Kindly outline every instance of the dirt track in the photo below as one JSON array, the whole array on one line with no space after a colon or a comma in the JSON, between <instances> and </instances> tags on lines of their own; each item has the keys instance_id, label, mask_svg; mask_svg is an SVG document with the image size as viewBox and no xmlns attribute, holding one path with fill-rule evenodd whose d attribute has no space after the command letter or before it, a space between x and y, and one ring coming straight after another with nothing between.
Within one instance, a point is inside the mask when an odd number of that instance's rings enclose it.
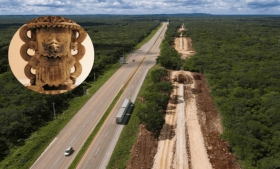
<instances>
[{"instance_id":1,"label":"dirt track","mask_svg":"<svg viewBox=\"0 0 280 169\"><path fill-rule=\"evenodd\" d=\"M165 118L166 120L166 125L171 125L169 121L172 121L172 124L176 123L175 132L175 137L171 138L171 140L161 139L159 141L158 147L158 151L155 157L155 161L153 167L153 169L185 168L186 169L190 168L191 169L210 169L212 168L208 158L201 129L198 120L197 113L196 100L192 90L195 86L195 82L190 72L182 71L172 71L170 79L178 79L181 73L183 79L180 84L177 82L173 82L174 88L174 92L171 98L173 98L173 96L177 96L177 100L176 104L169 103L168 107L172 107L176 106L176 110L174 108L171 114L169 110ZM172 130L167 131L164 127L161 133L161 138L171 133Z\"/></svg>"},{"instance_id":2,"label":"dirt track","mask_svg":"<svg viewBox=\"0 0 280 169\"><path fill-rule=\"evenodd\" d=\"M181 57L182 59L186 59L185 58L193 56L195 53L194 49L193 48L191 39L187 37L178 37L180 38L175 38L174 40L175 44L174 47L178 52L182 54Z\"/></svg>"},{"instance_id":3,"label":"dirt track","mask_svg":"<svg viewBox=\"0 0 280 169\"><path fill-rule=\"evenodd\" d=\"M186 148L187 154L184 159L189 162L185 168L194 169L205 169L209 168L218 169L240 169L240 168L234 155L230 152L230 148L227 142L219 137L222 132L221 119L214 105L205 79L203 75L198 73L180 72L169 71L169 80L175 79L174 75L179 73L183 74L181 83L184 83L184 102L186 105L186 121L187 121L185 130L186 146L181 146ZM170 168L178 168L179 151L176 139L178 139L177 133L178 125L176 123L178 115L175 111L178 105L176 100L178 95L178 83L174 81L174 92L171 97L166 114L166 123L163 127L161 134L158 140L154 138L152 134L146 130L144 126L140 125L139 129L140 133L138 136L137 142L135 143L131 152L132 158L127 164L127 168L136 169L149 169L153 167L155 169ZM175 47L181 46L179 45L175 39ZM193 125L195 125L196 130L192 129Z\"/></svg>"}]
</instances>

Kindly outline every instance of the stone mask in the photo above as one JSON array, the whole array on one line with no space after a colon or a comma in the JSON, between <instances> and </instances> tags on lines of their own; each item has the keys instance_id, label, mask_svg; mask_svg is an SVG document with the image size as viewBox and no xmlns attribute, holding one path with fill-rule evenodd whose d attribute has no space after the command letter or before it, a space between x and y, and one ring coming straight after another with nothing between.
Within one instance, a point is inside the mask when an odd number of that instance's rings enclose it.
<instances>
[{"instance_id":1,"label":"stone mask","mask_svg":"<svg viewBox=\"0 0 280 169\"><path fill-rule=\"evenodd\" d=\"M28 62L24 69L25 74L30 80L30 89L44 93L53 93L48 91L70 90L75 83L76 79L82 72L82 67L79 61L85 54L85 47L81 44L87 36L84 30L76 23L68 19L57 16L44 16L32 20L25 25L20 30L20 38L26 43L21 48L21 55L24 60ZM27 52L28 48L34 50L35 54L31 56ZM29 30L31 33L31 37L26 36ZM71 51L79 51L74 56ZM31 72L32 69L36 71L36 75ZM75 71L71 73L71 68L75 68ZM54 92L59 93L61 92Z\"/></svg>"}]
</instances>

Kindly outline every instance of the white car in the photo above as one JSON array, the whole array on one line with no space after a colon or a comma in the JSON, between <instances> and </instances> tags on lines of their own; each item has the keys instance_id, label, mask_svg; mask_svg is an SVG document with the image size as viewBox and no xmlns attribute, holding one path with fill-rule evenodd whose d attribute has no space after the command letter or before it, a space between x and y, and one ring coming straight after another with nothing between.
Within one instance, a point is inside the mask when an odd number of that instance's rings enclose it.
<instances>
[{"instance_id":1,"label":"white car","mask_svg":"<svg viewBox=\"0 0 280 169\"><path fill-rule=\"evenodd\" d=\"M71 154L73 151L73 147L69 147L65 150L64 155L67 156L71 155Z\"/></svg>"}]
</instances>

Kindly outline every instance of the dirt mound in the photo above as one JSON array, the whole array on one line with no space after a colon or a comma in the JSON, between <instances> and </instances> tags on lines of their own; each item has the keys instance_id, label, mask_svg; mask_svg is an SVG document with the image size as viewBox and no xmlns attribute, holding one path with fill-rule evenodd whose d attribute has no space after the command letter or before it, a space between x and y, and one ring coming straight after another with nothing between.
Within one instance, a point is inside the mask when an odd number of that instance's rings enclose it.
<instances>
[{"instance_id":1,"label":"dirt mound","mask_svg":"<svg viewBox=\"0 0 280 169\"><path fill-rule=\"evenodd\" d=\"M157 140L151 132L146 129L144 125L140 124L139 127L139 131L137 141L135 142L131 151L131 154L132 158L127 162L126 169L148 169L152 168L153 164L153 160L155 155L157 151L157 147L158 143Z\"/></svg>"},{"instance_id":2,"label":"dirt mound","mask_svg":"<svg viewBox=\"0 0 280 169\"><path fill-rule=\"evenodd\" d=\"M193 73L193 76L197 78L194 79L202 79L200 80L196 80L196 84L195 88L198 89L202 92L196 93L196 97L198 112L199 121L203 133L204 139L206 145L209 158L212 165L213 169L238 169L240 168L238 164L234 155L230 152L228 143L224 140L219 137L222 132L221 120L219 115L213 103L211 96L209 95L210 91L208 87L205 79L203 75L197 73Z\"/></svg>"}]
</instances>

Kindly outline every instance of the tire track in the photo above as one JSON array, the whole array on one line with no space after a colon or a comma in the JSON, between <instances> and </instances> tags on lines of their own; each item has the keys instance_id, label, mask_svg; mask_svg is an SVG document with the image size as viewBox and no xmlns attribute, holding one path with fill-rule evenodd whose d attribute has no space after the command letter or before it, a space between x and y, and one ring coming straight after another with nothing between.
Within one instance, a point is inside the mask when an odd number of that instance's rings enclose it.
<instances>
[{"instance_id":1,"label":"tire track","mask_svg":"<svg viewBox=\"0 0 280 169\"><path fill-rule=\"evenodd\" d=\"M169 169L172 163L172 158L173 154L171 153L173 149L173 145L169 145L173 143L174 145L174 141L172 141L173 136L174 136L173 132L176 121L177 116L176 112L176 108L175 110L172 110L170 114L166 115L166 122L165 126L166 128L164 133L163 133L165 138L164 139L163 154L162 152L161 159L160 168L165 169L163 168ZM175 85L175 89L173 95L176 99L177 101L177 87L178 85L176 81ZM169 106L176 106L176 102L174 103L169 104ZM175 117L176 115L176 119Z\"/></svg>"}]
</instances>

